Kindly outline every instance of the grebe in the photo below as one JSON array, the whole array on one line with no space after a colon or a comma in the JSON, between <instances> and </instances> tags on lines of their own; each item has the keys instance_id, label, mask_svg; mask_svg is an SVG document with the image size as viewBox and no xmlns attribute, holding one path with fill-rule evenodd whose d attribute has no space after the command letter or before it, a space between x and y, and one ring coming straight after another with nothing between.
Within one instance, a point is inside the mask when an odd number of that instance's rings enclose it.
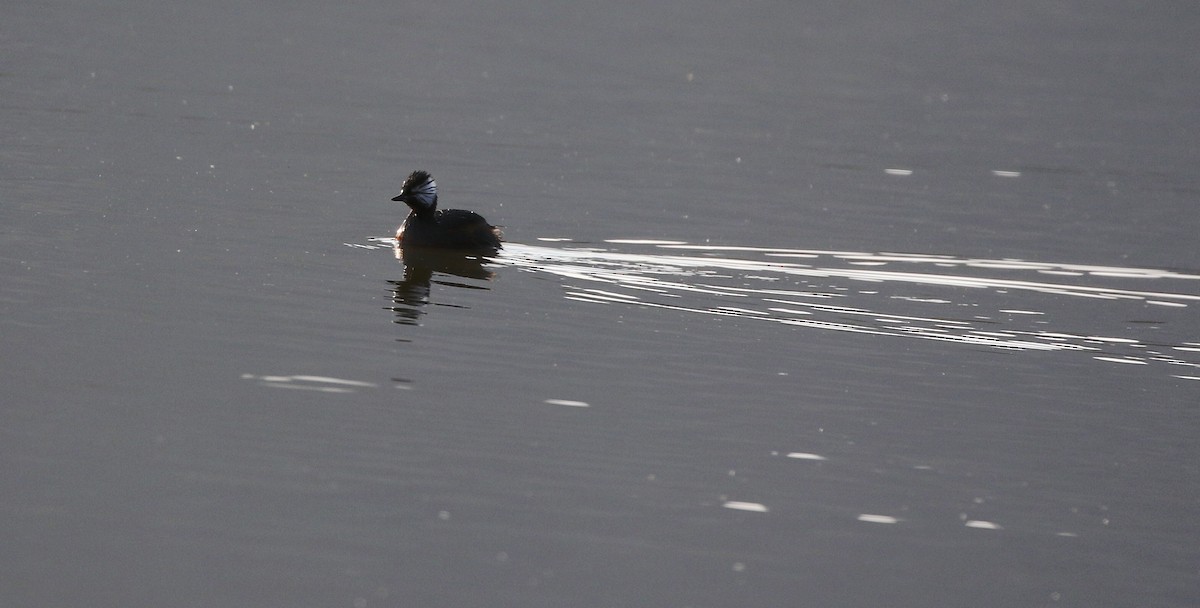
<instances>
[{"instance_id":1,"label":"grebe","mask_svg":"<svg viewBox=\"0 0 1200 608\"><path fill-rule=\"evenodd\" d=\"M437 184L427 171L418 170L411 173L403 183L400 194L391 200L404 202L412 210L395 233L398 246L446 249L495 253L501 246L501 233L499 228L490 224L479 214L469 211L453 209L437 210Z\"/></svg>"}]
</instances>

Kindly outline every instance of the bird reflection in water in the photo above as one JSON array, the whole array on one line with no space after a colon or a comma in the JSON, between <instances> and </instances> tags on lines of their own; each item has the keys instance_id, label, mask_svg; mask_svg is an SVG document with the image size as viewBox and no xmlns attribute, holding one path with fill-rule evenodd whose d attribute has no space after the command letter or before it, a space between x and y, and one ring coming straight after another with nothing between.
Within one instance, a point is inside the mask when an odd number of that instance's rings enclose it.
<instances>
[{"instance_id":1,"label":"bird reflection in water","mask_svg":"<svg viewBox=\"0 0 1200 608\"><path fill-rule=\"evenodd\" d=\"M430 303L431 285L435 284L468 289L489 289L483 286L449 280L437 280L433 278L435 273L477 280L491 280L496 274L485 267L488 260L482 253L467 253L451 250L395 246L394 254L404 265L404 279L388 281L392 295L392 306L386 307L396 314L396 324L419 325L419 318L426 312L424 308Z\"/></svg>"}]
</instances>

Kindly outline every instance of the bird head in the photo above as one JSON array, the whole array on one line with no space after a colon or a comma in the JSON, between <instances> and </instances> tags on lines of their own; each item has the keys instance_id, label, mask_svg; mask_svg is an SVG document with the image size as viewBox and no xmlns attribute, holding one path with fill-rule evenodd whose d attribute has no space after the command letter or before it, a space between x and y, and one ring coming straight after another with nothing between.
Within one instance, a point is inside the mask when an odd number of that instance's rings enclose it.
<instances>
[{"instance_id":1,"label":"bird head","mask_svg":"<svg viewBox=\"0 0 1200 608\"><path fill-rule=\"evenodd\" d=\"M436 182L428 172L419 170L411 173L404 182L401 189L401 193L391 200L403 202L419 215L425 215L433 213L436 208L437 200L437 187Z\"/></svg>"}]
</instances>

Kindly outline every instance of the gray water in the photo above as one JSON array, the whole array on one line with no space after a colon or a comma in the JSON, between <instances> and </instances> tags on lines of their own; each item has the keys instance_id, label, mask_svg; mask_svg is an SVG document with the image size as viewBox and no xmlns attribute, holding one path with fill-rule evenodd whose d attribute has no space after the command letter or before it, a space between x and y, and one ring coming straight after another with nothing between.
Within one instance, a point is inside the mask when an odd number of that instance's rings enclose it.
<instances>
[{"instance_id":1,"label":"gray water","mask_svg":"<svg viewBox=\"0 0 1200 608\"><path fill-rule=\"evenodd\" d=\"M1200 145L1200 15L1195 8L1082 2L952 5L708 3L324 4L89 3L72 1L9 4L0 23L0 299L3 364L0 368L0 606L1193 606L1200 600L1200 410ZM401 260L388 240L405 211L390 201L407 172L421 167L438 177L442 206L474 209L504 227L510 245L495 259Z\"/></svg>"}]
</instances>

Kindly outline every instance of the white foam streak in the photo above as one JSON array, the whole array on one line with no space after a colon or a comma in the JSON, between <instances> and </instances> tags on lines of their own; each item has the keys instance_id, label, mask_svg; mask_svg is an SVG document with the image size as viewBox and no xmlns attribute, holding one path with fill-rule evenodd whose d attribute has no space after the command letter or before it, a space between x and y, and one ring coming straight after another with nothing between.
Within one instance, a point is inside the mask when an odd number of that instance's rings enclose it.
<instances>
[{"instance_id":1,"label":"white foam streak","mask_svg":"<svg viewBox=\"0 0 1200 608\"><path fill-rule=\"evenodd\" d=\"M1079 298L1106 307L1133 301L1160 311L1183 309L1200 299L1194 290L1139 289L1129 281L1195 281L1200 275L1154 269L1044 263L1013 259L980 259L928 254L876 253L735 246L716 246L624 240L620 243L676 252L699 251L702 255L628 253L584 248L558 249L509 243L496 262L533 272L544 272L571 280L565 297L582 302L640 306L716 316L726 316L829 331L909 338L1022 351L1097 351L1096 360L1145 366L1147 357L1119 351L1148 347L1136 338L1120 336L1100 336L1053 330L1056 319L1035 305L1042 300L1018 294ZM992 292L1011 307L988 310L979 304L998 299L972 295L962 290ZM860 281L893 286L869 290L853 289L838 281ZM1198 363L1163 357L1148 358L1161 364L1196 367ZM937 311L934 315L911 314L915 306ZM1188 344L1166 347L1185 352L1200 350ZM917 286L916 294L894 293L906 286ZM833 298L859 306L831 304ZM945 318L951 311L963 311L954 318ZM1019 307L1012 307L1014 297L1020 297ZM1120 287L1105 284L1121 280ZM1061 275L1066 283L1052 282ZM804 259L803 263L780 258ZM887 305L898 310L879 310Z\"/></svg>"}]
</instances>

